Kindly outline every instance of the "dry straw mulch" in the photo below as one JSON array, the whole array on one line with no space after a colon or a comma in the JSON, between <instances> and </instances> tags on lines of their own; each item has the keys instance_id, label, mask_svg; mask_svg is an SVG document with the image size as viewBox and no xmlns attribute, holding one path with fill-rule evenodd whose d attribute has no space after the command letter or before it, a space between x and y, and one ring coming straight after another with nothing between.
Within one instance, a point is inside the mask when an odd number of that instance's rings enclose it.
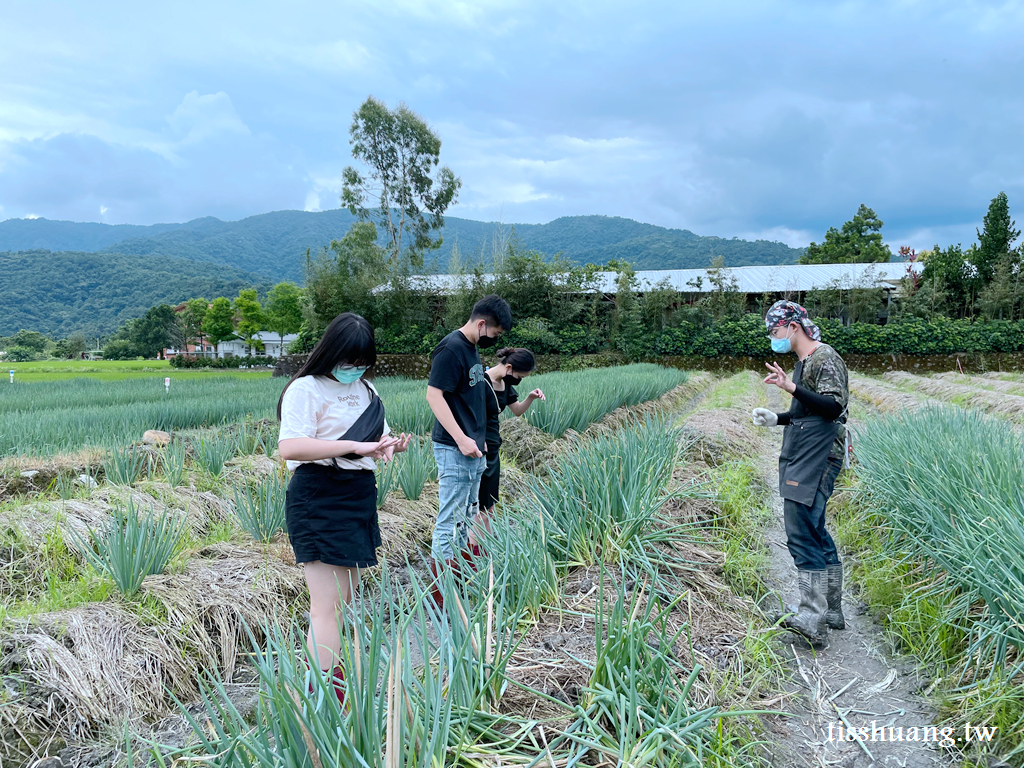
<instances>
[{"instance_id":1,"label":"dry straw mulch","mask_svg":"<svg viewBox=\"0 0 1024 768\"><path fill-rule=\"evenodd\" d=\"M879 411L885 413L897 413L915 410L923 406L937 403L934 399L915 395L898 389L893 386L865 376L850 374L849 378L851 395L874 406Z\"/></svg>"},{"instance_id":2,"label":"dry straw mulch","mask_svg":"<svg viewBox=\"0 0 1024 768\"><path fill-rule=\"evenodd\" d=\"M902 372L887 372L883 377L886 381L909 387L942 400L954 401L958 404L1015 421L1024 420L1024 397L1010 394L997 393L970 386L949 382L944 380L922 377Z\"/></svg>"},{"instance_id":3,"label":"dry straw mulch","mask_svg":"<svg viewBox=\"0 0 1024 768\"><path fill-rule=\"evenodd\" d=\"M696 452L700 460L711 466L716 466L731 458L756 456L760 451L762 436L752 424L751 411L763 403L756 389L761 383L761 379L753 371L735 375L748 377L750 390L731 407L710 409L698 408L684 418L683 424L685 432L696 440ZM722 386L729 379L723 379Z\"/></svg>"},{"instance_id":4,"label":"dry straw mulch","mask_svg":"<svg viewBox=\"0 0 1024 768\"><path fill-rule=\"evenodd\" d=\"M78 452L48 457L24 456L10 456L0 460L0 500L21 493L29 493L46 489L60 476L75 478L84 474L94 477L102 468L103 451L97 449L84 449Z\"/></svg>"},{"instance_id":5,"label":"dry straw mulch","mask_svg":"<svg viewBox=\"0 0 1024 768\"><path fill-rule=\"evenodd\" d=\"M170 710L164 686L185 701L198 695L197 681L204 669L221 668L229 678L241 647L247 646L246 624L255 631L268 620L288 620L303 591L302 573L276 556L272 547L217 544L198 552L182 572L147 577L141 593L160 606L158 617L144 615L153 609L115 599L18 620L10 619L1 638L0 673L17 683L22 692L10 701L8 717L22 724L24 731L59 733L64 739L84 738L101 726Z\"/></svg>"},{"instance_id":6,"label":"dry straw mulch","mask_svg":"<svg viewBox=\"0 0 1024 768\"><path fill-rule=\"evenodd\" d=\"M1019 395L1024 395L1024 381L1003 380L996 377L1002 374L976 376L966 375L955 371L935 375L931 378L984 389L988 391Z\"/></svg>"}]
</instances>

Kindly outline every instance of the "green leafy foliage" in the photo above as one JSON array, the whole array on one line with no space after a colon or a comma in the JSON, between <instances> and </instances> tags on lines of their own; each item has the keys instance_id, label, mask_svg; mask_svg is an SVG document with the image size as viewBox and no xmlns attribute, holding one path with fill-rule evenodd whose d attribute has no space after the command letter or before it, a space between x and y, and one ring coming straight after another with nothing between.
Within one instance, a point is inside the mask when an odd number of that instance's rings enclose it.
<instances>
[{"instance_id":1,"label":"green leafy foliage","mask_svg":"<svg viewBox=\"0 0 1024 768\"><path fill-rule=\"evenodd\" d=\"M11 334L24 327L62 337L78 331L84 333L93 346L97 336L110 334L127 320L141 317L153 306L165 303L173 305L196 296L232 294L241 288L262 287L268 281L244 268L232 268L221 263L197 262L160 255L140 256L111 253L54 252L39 250L11 253L0 251L0 306L5 307L0 322L0 335Z\"/></svg>"},{"instance_id":2,"label":"green leafy foliage","mask_svg":"<svg viewBox=\"0 0 1024 768\"><path fill-rule=\"evenodd\" d=\"M283 336L299 332L302 324L302 290L293 282L281 282L274 286L268 294L265 311L266 323L266 328L279 336L283 342Z\"/></svg>"},{"instance_id":3,"label":"green leafy foliage","mask_svg":"<svg viewBox=\"0 0 1024 768\"><path fill-rule=\"evenodd\" d=\"M202 330L208 341L218 347L220 342L234 337L234 312L230 300L223 296L215 299L211 302L202 322Z\"/></svg>"},{"instance_id":4,"label":"green leafy foliage","mask_svg":"<svg viewBox=\"0 0 1024 768\"><path fill-rule=\"evenodd\" d=\"M349 133L353 159L366 165L365 177L352 165L343 170L342 205L361 220L375 219L385 235L390 259L395 265L404 251L410 255L413 264L422 264L422 253L440 246L441 238L431 238L431 232L443 227L445 210L456 201L461 182L447 166L438 167L441 141L423 119L401 102L393 111L371 95L354 114Z\"/></svg>"},{"instance_id":5,"label":"green leafy foliage","mask_svg":"<svg viewBox=\"0 0 1024 768\"><path fill-rule=\"evenodd\" d=\"M238 337L244 341L248 353L263 347L258 339L258 335L264 324L266 319L255 289L242 289L233 303L234 311L238 318L236 330ZM210 311L214 311L212 307Z\"/></svg>"},{"instance_id":6,"label":"green leafy foliage","mask_svg":"<svg viewBox=\"0 0 1024 768\"><path fill-rule=\"evenodd\" d=\"M800 260L800 264L822 264L884 262L890 261L891 255L889 247L882 242L881 230L883 223L872 210L862 203L853 218L843 224L841 231L832 227L827 231L824 243L819 244L812 242Z\"/></svg>"},{"instance_id":7,"label":"green leafy foliage","mask_svg":"<svg viewBox=\"0 0 1024 768\"><path fill-rule=\"evenodd\" d=\"M34 360L40 355L33 347L14 345L16 346L8 346L3 360L13 362L28 362Z\"/></svg>"}]
</instances>

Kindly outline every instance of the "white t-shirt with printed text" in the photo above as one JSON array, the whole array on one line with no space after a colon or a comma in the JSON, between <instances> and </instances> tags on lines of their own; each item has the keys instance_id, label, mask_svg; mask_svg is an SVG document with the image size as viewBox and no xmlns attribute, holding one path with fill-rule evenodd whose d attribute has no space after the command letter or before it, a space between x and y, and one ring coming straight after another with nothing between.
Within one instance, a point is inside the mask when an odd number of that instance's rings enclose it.
<instances>
[{"instance_id":1,"label":"white t-shirt with printed text","mask_svg":"<svg viewBox=\"0 0 1024 768\"><path fill-rule=\"evenodd\" d=\"M340 383L332 378L323 376L304 376L292 382L285 393L282 404L279 440L298 438L314 438L324 440L337 440L347 432L370 403L367 385L376 390L372 384L361 379L349 384ZM340 468L374 470L376 461L368 457L353 460L338 457L336 462ZM287 461L288 470L294 471L300 464L309 462ZM333 466L332 459L323 459L312 463ZM390 429L385 419L384 435L389 435Z\"/></svg>"}]
</instances>

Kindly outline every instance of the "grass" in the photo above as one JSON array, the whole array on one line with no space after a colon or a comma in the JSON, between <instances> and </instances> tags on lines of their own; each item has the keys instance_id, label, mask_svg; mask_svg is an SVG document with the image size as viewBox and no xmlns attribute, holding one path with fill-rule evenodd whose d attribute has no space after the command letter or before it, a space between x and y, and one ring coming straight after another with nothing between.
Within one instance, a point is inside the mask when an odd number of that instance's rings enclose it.
<instances>
[{"instance_id":1,"label":"grass","mask_svg":"<svg viewBox=\"0 0 1024 768\"><path fill-rule=\"evenodd\" d=\"M750 460L734 459L716 467L711 474L710 484L716 489L715 503L722 515L714 521L713 529L718 535L725 558L723 569L726 580L736 593L748 595L758 600L770 591L763 580L763 574L767 572L770 558L764 547L764 528L772 518L769 492L757 468Z\"/></svg>"},{"instance_id":2,"label":"grass","mask_svg":"<svg viewBox=\"0 0 1024 768\"><path fill-rule=\"evenodd\" d=\"M261 377L269 378L268 370L230 369L202 370L172 368L168 360L99 360L95 361L81 360L44 360L25 362L0 362L0 382L9 384L8 371L15 370L15 383L48 382L78 378L104 382L111 382L142 379L155 379L163 386L163 378L169 375L172 379L172 388L178 380L199 379L214 376Z\"/></svg>"}]
</instances>

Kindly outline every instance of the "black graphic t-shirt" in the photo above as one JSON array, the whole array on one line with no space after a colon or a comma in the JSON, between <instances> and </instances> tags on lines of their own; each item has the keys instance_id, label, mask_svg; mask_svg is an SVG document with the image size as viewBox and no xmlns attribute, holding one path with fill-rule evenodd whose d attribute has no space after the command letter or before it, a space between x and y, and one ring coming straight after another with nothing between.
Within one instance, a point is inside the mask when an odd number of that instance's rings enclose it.
<instances>
[{"instance_id":1,"label":"black graphic t-shirt","mask_svg":"<svg viewBox=\"0 0 1024 768\"><path fill-rule=\"evenodd\" d=\"M476 442L479 449L483 451L486 438L486 398L491 397L491 392L484 380L486 376L476 346L468 341L461 331L456 330L444 338L433 351L429 381L429 385L441 390L458 424L465 434ZM435 418L432 434L433 441L450 446L457 446L455 441Z\"/></svg>"},{"instance_id":2,"label":"black graphic t-shirt","mask_svg":"<svg viewBox=\"0 0 1024 768\"><path fill-rule=\"evenodd\" d=\"M488 455L492 456L496 454L501 443L499 428L499 415L507 406L518 401L518 394L513 386L506 384L505 389L498 391L493 389L493 385L488 387L489 391L486 403L487 410L486 438L488 450ZM488 379L487 384L492 384Z\"/></svg>"}]
</instances>

